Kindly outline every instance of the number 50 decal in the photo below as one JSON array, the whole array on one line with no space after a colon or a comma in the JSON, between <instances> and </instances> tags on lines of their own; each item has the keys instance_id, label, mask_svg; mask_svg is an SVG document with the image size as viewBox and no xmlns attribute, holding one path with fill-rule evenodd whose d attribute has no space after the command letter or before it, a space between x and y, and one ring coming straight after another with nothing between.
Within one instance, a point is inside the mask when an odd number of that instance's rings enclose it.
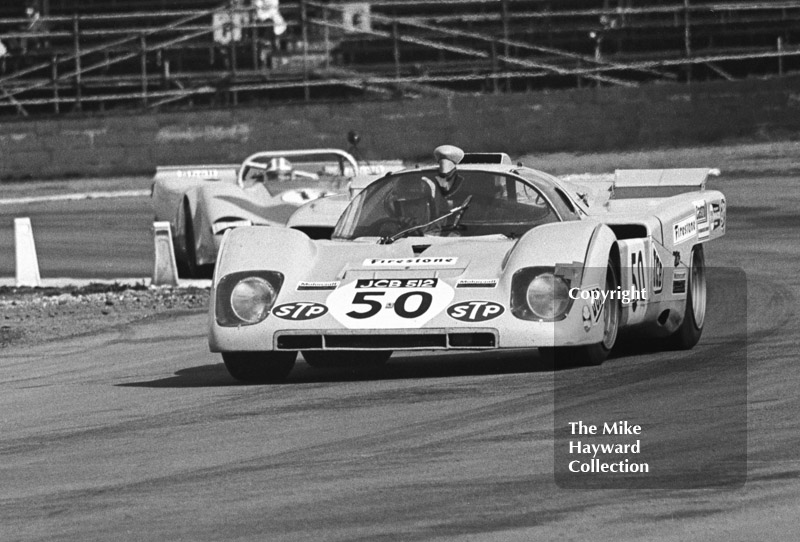
<instances>
[{"instance_id":1,"label":"number 50 decal","mask_svg":"<svg viewBox=\"0 0 800 542\"><path fill-rule=\"evenodd\" d=\"M416 318L426 313L430 308L433 302L433 295L425 291L413 291L404 293L397 297L395 301L392 305L395 313L402 318ZM371 318L379 313L383 306L379 300L369 298L383 296L387 291L377 291L367 292L361 291L356 293L352 303L354 305L367 305L369 309L364 312L351 311L345 314L351 318L362 319ZM415 296L420 298L415 309L409 310L409 307L414 305L414 302L408 301Z\"/></svg>"},{"instance_id":2,"label":"number 50 decal","mask_svg":"<svg viewBox=\"0 0 800 542\"><path fill-rule=\"evenodd\" d=\"M454 289L443 281L435 281L433 286L418 288L403 284L398 287L356 287L356 282L349 283L331 293L326 301L330 314L345 327L352 329L367 329L416 328L420 327L445 309L454 296Z\"/></svg>"},{"instance_id":3,"label":"number 50 decal","mask_svg":"<svg viewBox=\"0 0 800 542\"><path fill-rule=\"evenodd\" d=\"M644 320L646 309L647 300L652 292L649 290L650 282L648 263L646 259L648 255L648 248L644 240L636 239L624 241L627 246L629 263L623 271L623 278L622 285L624 289L631 289L637 292L640 298L632 301L629 306L628 324L638 323Z\"/></svg>"}]
</instances>

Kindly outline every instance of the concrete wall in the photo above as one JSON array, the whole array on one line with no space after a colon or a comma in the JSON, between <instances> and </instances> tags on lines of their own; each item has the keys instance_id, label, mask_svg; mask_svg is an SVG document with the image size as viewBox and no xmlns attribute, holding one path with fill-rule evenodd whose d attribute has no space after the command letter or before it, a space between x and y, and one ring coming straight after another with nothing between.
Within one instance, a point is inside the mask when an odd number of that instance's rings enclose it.
<instances>
[{"instance_id":1,"label":"concrete wall","mask_svg":"<svg viewBox=\"0 0 800 542\"><path fill-rule=\"evenodd\" d=\"M156 165L240 162L247 154L260 150L330 146L346 147L345 134L353 128L362 134L361 148L369 158L429 158L434 147L447 141L470 150L502 150L513 154L552 151L593 151L711 143L733 137L750 137L765 134L784 136L800 133L800 76L780 79L683 85L669 84L629 88L580 89L523 94L463 96L400 101L277 106L158 114L117 115L43 120L13 120L0 123L0 178L52 177L70 175L93 176L152 173Z\"/></svg>"}]
</instances>

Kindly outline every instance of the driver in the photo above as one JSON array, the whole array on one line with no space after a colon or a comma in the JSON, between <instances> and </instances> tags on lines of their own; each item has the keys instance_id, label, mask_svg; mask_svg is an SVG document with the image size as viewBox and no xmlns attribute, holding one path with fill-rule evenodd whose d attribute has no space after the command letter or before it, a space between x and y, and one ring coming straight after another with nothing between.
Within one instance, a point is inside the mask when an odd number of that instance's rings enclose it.
<instances>
[{"instance_id":1,"label":"driver","mask_svg":"<svg viewBox=\"0 0 800 542\"><path fill-rule=\"evenodd\" d=\"M443 145L435 149L434 156L439 164L439 168L435 177L435 197L438 204L436 207L439 214L443 214L447 212L456 205L456 199L463 200L467 194L459 194L462 190L464 182L464 178L457 171L456 165L464 158L464 152L460 149L450 145ZM430 178L424 177L426 181L430 182ZM441 204L446 201L446 205Z\"/></svg>"},{"instance_id":2,"label":"driver","mask_svg":"<svg viewBox=\"0 0 800 542\"><path fill-rule=\"evenodd\" d=\"M433 181L427 177L422 178L430 187L434 199L433 206L433 218L445 215L454 208L463 204L469 194L469 190L465 186L464 178L457 170L456 166L464 158L464 152L457 147L450 145L441 145L434 150L434 156L439 166Z\"/></svg>"},{"instance_id":3,"label":"driver","mask_svg":"<svg viewBox=\"0 0 800 542\"><path fill-rule=\"evenodd\" d=\"M291 163L285 157L271 158L266 169L265 169L267 181L284 181L293 180L294 176L294 169Z\"/></svg>"}]
</instances>

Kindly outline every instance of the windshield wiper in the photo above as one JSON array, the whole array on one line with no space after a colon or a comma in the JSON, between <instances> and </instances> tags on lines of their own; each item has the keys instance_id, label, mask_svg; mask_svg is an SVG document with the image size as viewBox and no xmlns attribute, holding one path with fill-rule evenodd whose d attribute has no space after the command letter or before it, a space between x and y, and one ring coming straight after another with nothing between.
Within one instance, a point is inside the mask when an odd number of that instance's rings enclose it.
<instances>
[{"instance_id":1,"label":"windshield wiper","mask_svg":"<svg viewBox=\"0 0 800 542\"><path fill-rule=\"evenodd\" d=\"M469 195L460 206L454 208L447 213L427 223L411 227L401 231L391 236L382 237L379 241L379 244L391 244L397 240L402 238L413 232L421 230L447 219L455 215L458 215L453 225L453 228L457 227L463 214L467 209L472 199L472 195Z\"/></svg>"}]
</instances>

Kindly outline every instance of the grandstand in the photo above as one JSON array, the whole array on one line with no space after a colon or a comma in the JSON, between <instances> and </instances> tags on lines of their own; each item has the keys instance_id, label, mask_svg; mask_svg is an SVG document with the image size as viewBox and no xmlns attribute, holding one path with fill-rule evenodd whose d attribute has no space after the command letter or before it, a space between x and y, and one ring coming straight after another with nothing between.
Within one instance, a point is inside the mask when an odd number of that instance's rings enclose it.
<instances>
[{"instance_id":1,"label":"grandstand","mask_svg":"<svg viewBox=\"0 0 800 542\"><path fill-rule=\"evenodd\" d=\"M250 1L190 0L19 0L0 4L0 40L8 51L0 59L0 114L20 116L113 110L167 109L301 101L370 99L374 100L481 92L518 92L586 86L635 86L666 81L734 80L750 77L780 77L800 68L800 0L751 1L671 0L467 0L281 1L280 10L287 30L276 38L274 19L260 19Z\"/></svg>"}]
</instances>

